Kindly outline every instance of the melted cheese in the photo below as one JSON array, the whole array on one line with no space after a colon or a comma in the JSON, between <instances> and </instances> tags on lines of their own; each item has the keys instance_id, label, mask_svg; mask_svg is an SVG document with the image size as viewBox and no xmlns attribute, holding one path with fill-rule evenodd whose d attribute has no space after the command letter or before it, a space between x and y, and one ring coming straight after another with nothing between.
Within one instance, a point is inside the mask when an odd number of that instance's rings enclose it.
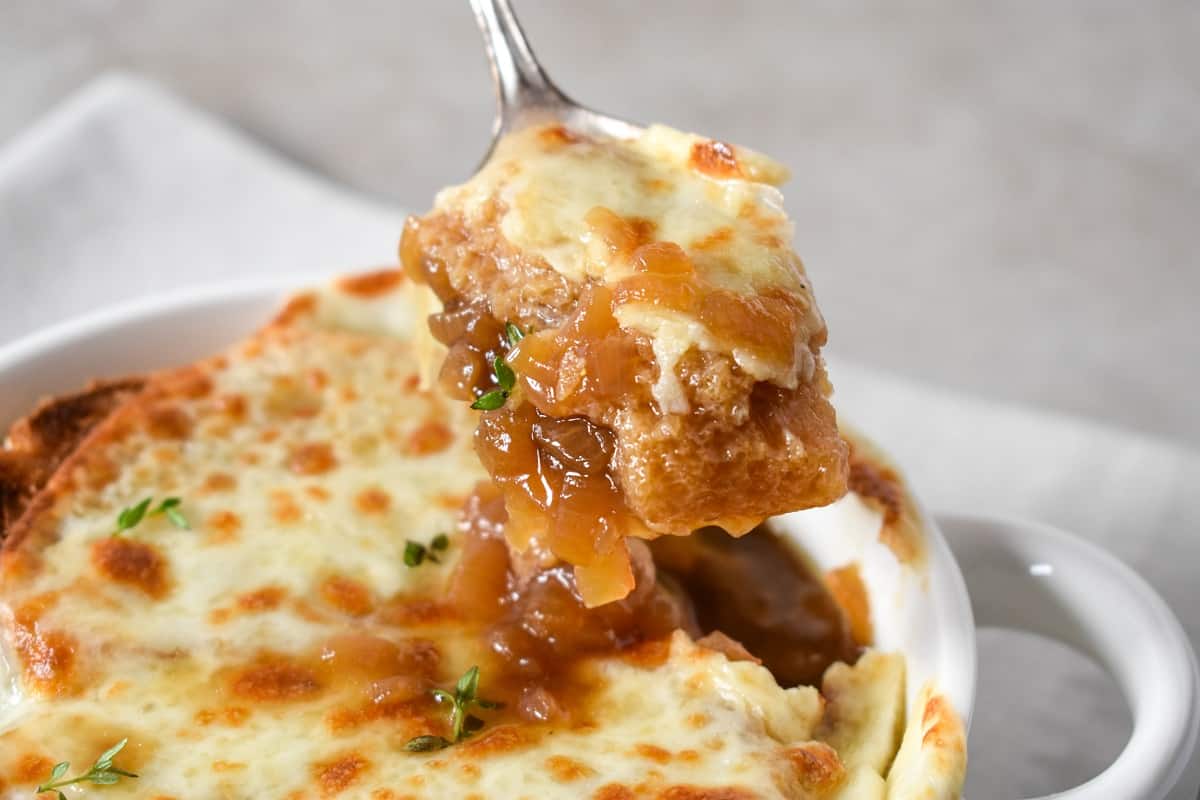
<instances>
[{"instance_id":1,"label":"melted cheese","mask_svg":"<svg viewBox=\"0 0 1200 800\"><path fill-rule=\"evenodd\" d=\"M595 685L585 725L491 724L467 742L435 753L411 754L403 746L446 712L425 699L388 700L418 673L448 687L468 667L491 657L475 631L438 605L457 554L456 514L462 499L483 475L469 441L475 415L462 404L419 390L410 333L419 314L404 291L365 296L335 289L293 300L281 320L226 355L194 367L157 376L146 393L117 412L55 479L31 525L14 533L0 557L0 798L26 797L60 759L82 772L108 745L129 737L115 763L140 775L102 790L113 798L355 797L388 798L494 797L499 798L881 798L894 708L885 713L887 730L850 728L875 754L843 764L830 745L847 737L814 688L781 689L764 668L699 647L678 632L661 658L601 657L586 666ZM904 673L898 656L877 656L839 673L839 685L869 697L895 697ZM189 531L153 515L119 537L112 536L118 511L148 497L180 496ZM406 541L430 542L437 533L452 534L441 563L404 567ZM485 666L479 694L487 697L489 673Z\"/></svg>"},{"instance_id":2,"label":"melted cheese","mask_svg":"<svg viewBox=\"0 0 1200 800\"><path fill-rule=\"evenodd\" d=\"M808 342L824 325L800 261L791 248L793 229L776 186L788 177L784 166L751 151L656 125L632 140L597 140L578 137L559 128L532 128L504 137L486 166L466 184L442 190L434 207L462 213L469 221L487 215L490 204L498 200L503 210L499 227L505 238L523 252L539 257L571 282L613 284L633 274L633 265L599 238L588 221L589 212L600 206L621 218L651 224L655 241L677 243L690 257L700 278L716 287L752 296L768 289L785 289L803 302L804 310L797 333L797 357L771 362L720 341L697 320L666 312L650 303L628 303L617 312L621 326L650 335L661 373L654 396L666 413L686 413L688 405L674 372L679 358L691 347L730 354L754 378L790 389L810 378L816 365Z\"/></svg>"}]
</instances>

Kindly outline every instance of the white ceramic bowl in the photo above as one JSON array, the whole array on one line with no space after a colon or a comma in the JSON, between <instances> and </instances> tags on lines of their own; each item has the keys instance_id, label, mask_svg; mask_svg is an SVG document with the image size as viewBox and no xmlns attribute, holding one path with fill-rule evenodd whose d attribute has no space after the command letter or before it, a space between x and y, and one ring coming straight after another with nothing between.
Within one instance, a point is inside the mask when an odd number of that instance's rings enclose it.
<instances>
[{"instance_id":1,"label":"white ceramic bowl","mask_svg":"<svg viewBox=\"0 0 1200 800\"><path fill-rule=\"evenodd\" d=\"M779 522L822 570L858 561L871 602L877 647L907 655L910 715L918 688L928 684L945 697L969 726L976 682L975 623L963 573L969 577L976 618L983 624L1028 630L1059 639L1097 658L1114 674L1134 712L1134 735L1113 765L1094 779L1057 797L1079 800L1160 800L1175 784L1195 750L1198 723L1196 662L1181 626L1155 592L1126 566L1082 540L1040 525L1011 520L957 517L935 520L923 510L927 558L923 570L903 569L875 534L879 527L870 510L851 499L833 507L784 516ZM155 297L102 311L45 330L0 349L0 426L20 416L44 396L74 390L85 378L131 374L191 361L224 348L267 321L293 287L324 282L322 275L288 280L231 284Z\"/></svg>"}]
</instances>

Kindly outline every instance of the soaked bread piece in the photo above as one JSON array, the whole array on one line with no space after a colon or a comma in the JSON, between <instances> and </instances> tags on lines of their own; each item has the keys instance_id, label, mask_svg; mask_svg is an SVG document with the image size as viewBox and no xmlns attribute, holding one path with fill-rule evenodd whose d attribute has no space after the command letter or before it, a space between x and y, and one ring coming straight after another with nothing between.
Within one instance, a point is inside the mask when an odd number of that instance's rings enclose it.
<instances>
[{"instance_id":1,"label":"soaked bread piece","mask_svg":"<svg viewBox=\"0 0 1200 800\"><path fill-rule=\"evenodd\" d=\"M485 408L476 441L484 464L505 493L511 517L509 540L520 549L538 543L572 565L584 597L593 605L622 597L634 587L625 538L687 533L710 524L741 535L770 515L828 504L846 491L847 455L828 396L831 391L820 354L827 333L801 262L790 247L791 229L774 183L786 176L781 167L752 152L659 127L632 141L590 139L560 126L528 129L502 140L489 164L467 184L442 191L429 215L409 220L400 250L405 267L438 296L443 307L429 319L432 334L447 347L440 378L450 394Z\"/></svg>"}]
</instances>

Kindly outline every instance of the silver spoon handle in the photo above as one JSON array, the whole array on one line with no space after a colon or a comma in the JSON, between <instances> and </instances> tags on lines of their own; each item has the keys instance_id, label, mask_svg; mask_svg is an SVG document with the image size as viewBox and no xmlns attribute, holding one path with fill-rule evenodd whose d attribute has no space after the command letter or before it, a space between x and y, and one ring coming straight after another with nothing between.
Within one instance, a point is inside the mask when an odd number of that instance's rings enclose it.
<instances>
[{"instance_id":1,"label":"silver spoon handle","mask_svg":"<svg viewBox=\"0 0 1200 800\"><path fill-rule=\"evenodd\" d=\"M554 111L572 104L549 79L537 61L530 47L508 0L469 0L484 38L497 96L498 108L496 133L511 129L520 117L536 111Z\"/></svg>"}]
</instances>

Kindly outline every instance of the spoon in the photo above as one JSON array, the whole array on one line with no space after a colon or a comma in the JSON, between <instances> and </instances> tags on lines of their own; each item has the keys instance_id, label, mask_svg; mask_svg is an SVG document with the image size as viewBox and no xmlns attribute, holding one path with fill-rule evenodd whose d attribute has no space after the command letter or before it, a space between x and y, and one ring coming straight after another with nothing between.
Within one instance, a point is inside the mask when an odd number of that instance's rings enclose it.
<instances>
[{"instance_id":1,"label":"spoon","mask_svg":"<svg viewBox=\"0 0 1200 800\"><path fill-rule=\"evenodd\" d=\"M633 123L586 108L565 95L548 77L531 50L509 0L470 0L478 24L483 35L497 97L497 115L494 123L492 143L481 165L487 163L499 139L511 132L539 123L558 122L583 135L627 139L641 135L643 128Z\"/></svg>"}]
</instances>

